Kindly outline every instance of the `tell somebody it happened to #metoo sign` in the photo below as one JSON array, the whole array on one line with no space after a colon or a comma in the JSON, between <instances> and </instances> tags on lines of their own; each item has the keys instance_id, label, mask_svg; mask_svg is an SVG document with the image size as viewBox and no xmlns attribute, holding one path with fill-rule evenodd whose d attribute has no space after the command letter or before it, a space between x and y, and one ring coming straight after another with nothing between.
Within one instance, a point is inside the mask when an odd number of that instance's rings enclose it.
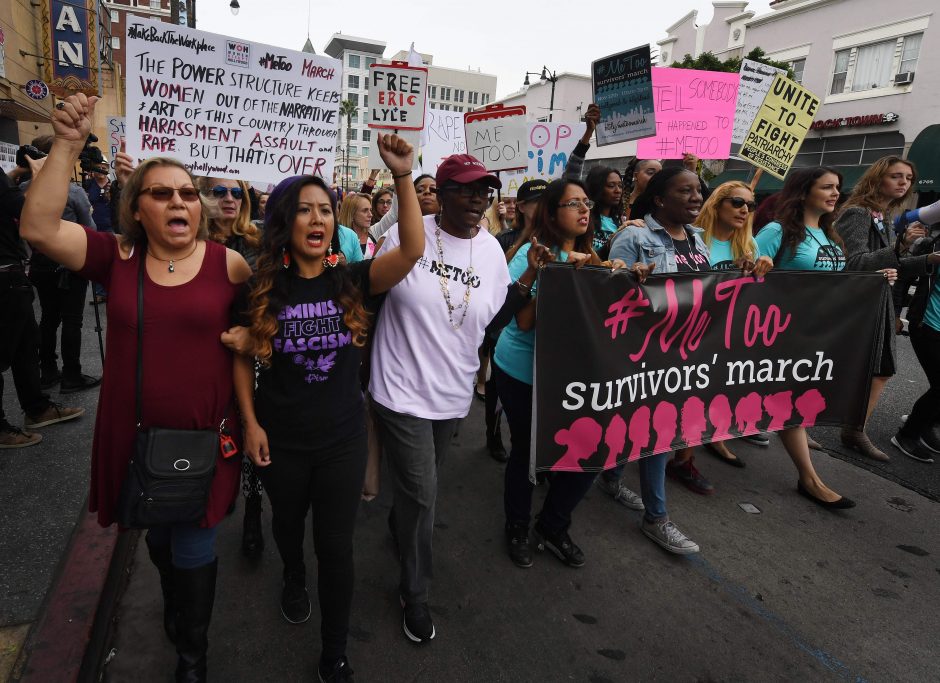
<instances>
[{"instance_id":1,"label":"tell somebody it happened to #metoo sign","mask_svg":"<svg viewBox=\"0 0 940 683\"><path fill-rule=\"evenodd\" d=\"M126 147L132 157L170 156L181 160L194 174L276 182L289 175L307 174L332 178L343 73L338 60L129 16L127 31L127 108Z\"/></svg>"},{"instance_id":2,"label":"tell somebody it happened to #metoo sign","mask_svg":"<svg viewBox=\"0 0 940 683\"><path fill-rule=\"evenodd\" d=\"M656 116L656 135L638 141L637 156L644 159L681 159L687 154L693 154L702 159L725 159L729 156L739 81L738 73L717 72L671 68L654 68L653 73L653 91Z\"/></svg>"}]
</instances>

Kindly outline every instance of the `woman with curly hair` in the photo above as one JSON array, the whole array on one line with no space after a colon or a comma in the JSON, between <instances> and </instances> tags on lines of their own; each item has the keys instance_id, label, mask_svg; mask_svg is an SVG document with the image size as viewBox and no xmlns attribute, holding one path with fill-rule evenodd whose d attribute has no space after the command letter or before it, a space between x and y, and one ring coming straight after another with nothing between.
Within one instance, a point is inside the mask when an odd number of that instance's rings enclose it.
<instances>
[{"instance_id":1,"label":"woman with curly hair","mask_svg":"<svg viewBox=\"0 0 940 683\"><path fill-rule=\"evenodd\" d=\"M417 197L409 179L414 148L396 136L378 135L381 156L395 178L400 204L399 245L372 259L348 265L340 262L335 197L319 177L297 176L283 180L271 194L257 271L242 309L242 323L248 325L249 353L235 360L235 387L245 427L245 450L257 468L272 503L274 538L284 564L280 609L286 621L297 624L309 619L311 608L306 586L303 544L306 512L312 508L314 546L317 557L322 649L318 667L320 680L345 681L352 674L345 654L353 587L353 527L363 484L367 456L365 415L358 374L370 322L367 300L401 282L424 252L424 231ZM252 356L262 365L256 380Z\"/></svg>"}]
</instances>

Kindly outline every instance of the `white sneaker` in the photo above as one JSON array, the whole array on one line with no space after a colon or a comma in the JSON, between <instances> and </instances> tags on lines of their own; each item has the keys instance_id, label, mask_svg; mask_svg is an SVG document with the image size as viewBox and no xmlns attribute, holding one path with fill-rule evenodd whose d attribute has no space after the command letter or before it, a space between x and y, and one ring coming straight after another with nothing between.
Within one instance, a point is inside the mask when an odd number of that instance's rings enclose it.
<instances>
[{"instance_id":1,"label":"white sneaker","mask_svg":"<svg viewBox=\"0 0 940 683\"><path fill-rule=\"evenodd\" d=\"M649 522L644 518L640 523L641 530L646 536L666 550L675 554L684 555L698 553L700 550L699 546L683 534L672 521L668 520L657 522Z\"/></svg>"},{"instance_id":2,"label":"white sneaker","mask_svg":"<svg viewBox=\"0 0 940 683\"><path fill-rule=\"evenodd\" d=\"M612 481L605 480L603 476L598 476L596 481L599 488L609 495L616 501L632 510L643 511L645 508L641 496L629 489L618 480Z\"/></svg>"}]
</instances>

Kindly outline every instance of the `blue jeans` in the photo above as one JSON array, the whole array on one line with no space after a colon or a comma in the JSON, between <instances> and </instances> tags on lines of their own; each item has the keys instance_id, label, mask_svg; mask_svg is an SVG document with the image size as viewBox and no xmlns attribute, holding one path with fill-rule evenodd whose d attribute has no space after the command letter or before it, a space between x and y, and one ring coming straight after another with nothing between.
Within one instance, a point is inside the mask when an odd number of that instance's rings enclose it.
<instances>
[{"instance_id":1,"label":"blue jeans","mask_svg":"<svg viewBox=\"0 0 940 683\"><path fill-rule=\"evenodd\" d=\"M665 469L670 454L669 452L641 458L638 462L641 490L641 495L645 508L644 518L648 521L661 521L668 517L666 505L665 484ZM620 479L624 468L623 463L603 473L602 477L608 482Z\"/></svg>"},{"instance_id":2,"label":"blue jeans","mask_svg":"<svg viewBox=\"0 0 940 683\"><path fill-rule=\"evenodd\" d=\"M148 530L147 535L148 544L153 548L171 546L171 554L173 566L180 569L193 569L207 565L213 562L216 558L214 547L217 532L217 528L203 528L193 524L179 524L181 525L153 527Z\"/></svg>"}]
</instances>

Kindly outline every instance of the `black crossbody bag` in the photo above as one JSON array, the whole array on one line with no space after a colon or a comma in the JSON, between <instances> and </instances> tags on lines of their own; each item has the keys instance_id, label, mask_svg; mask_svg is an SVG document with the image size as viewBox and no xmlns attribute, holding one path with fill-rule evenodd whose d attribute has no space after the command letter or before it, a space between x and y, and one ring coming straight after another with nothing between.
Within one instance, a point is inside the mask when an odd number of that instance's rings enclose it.
<instances>
[{"instance_id":1,"label":"black crossbody bag","mask_svg":"<svg viewBox=\"0 0 940 683\"><path fill-rule=\"evenodd\" d=\"M138 277L137 296L136 438L134 453L119 495L116 519L122 527L136 529L173 524L198 522L205 516L206 504L226 423L222 418L218 430L183 430L152 427L142 431L143 287L145 256L141 254Z\"/></svg>"}]
</instances>

